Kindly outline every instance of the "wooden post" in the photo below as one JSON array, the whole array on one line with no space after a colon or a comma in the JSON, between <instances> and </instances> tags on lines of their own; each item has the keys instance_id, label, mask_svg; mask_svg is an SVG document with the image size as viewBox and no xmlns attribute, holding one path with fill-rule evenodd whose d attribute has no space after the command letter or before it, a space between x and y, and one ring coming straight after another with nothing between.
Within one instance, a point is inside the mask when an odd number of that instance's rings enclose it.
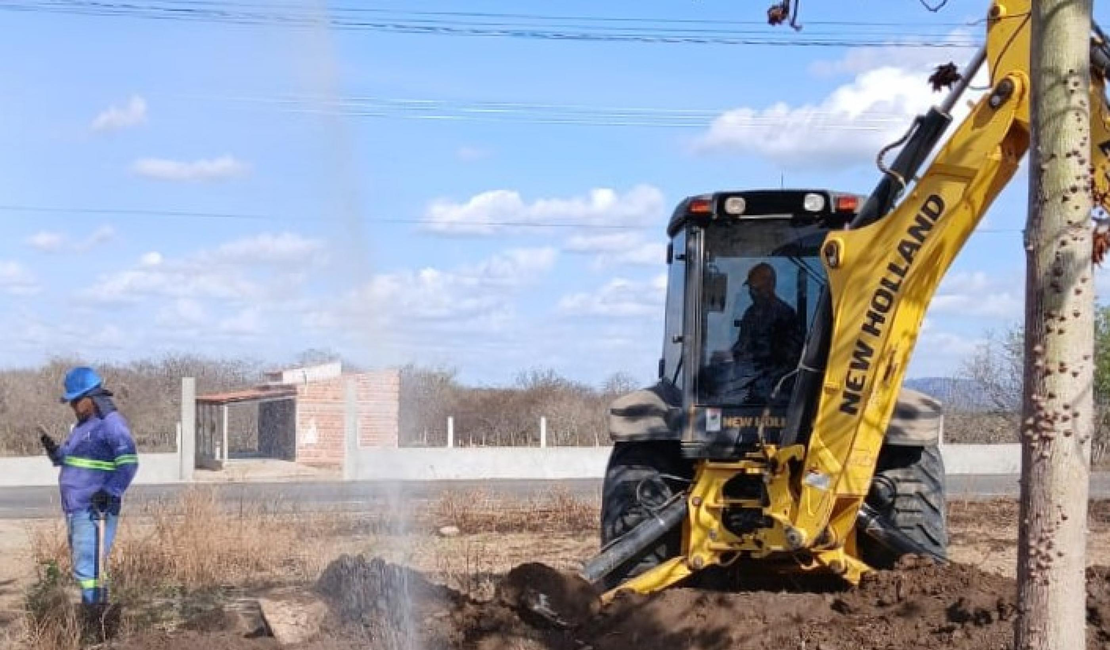
<instances>
[{"instance_id":1,"label":"wooden post","mask_svg":"<svg viewBox=\"0 0 1110 650\"><path fill-rule=\"evenodd\" d=\"M545 416L541 416L540 421L540 448L547 448L547 422Z\"/></svg>"},{"instance_id":2,"label":"wooden post","mask_svg":"<svg viewBox=\"0 0 1110 650\"><path fill-rule=\"evenodd\" d=\"M446 448L453 448L454 444L454 422L452 416L448 416L447 421L447 441Z\"/></svg>"}]
</instances>

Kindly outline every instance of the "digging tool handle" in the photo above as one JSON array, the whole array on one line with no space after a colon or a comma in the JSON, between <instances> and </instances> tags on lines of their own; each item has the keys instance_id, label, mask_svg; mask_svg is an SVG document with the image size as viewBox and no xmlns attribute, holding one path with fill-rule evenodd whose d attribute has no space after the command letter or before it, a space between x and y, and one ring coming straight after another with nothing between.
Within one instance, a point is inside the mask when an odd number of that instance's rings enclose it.
<instances>
[{"instance_id":1,"label":"digging tool handle","mask_svg":"<svg viewBox=\"0 0 1110 650\"><path fill-rule=\"evenodd\" d=\"M105 532L107 520L107 508L94 507L96 518L97 534L96 557L96 567L95 576L97 588L97 603L106 603L104 583L104 568L105 556L104 552L105 542Z\"/></svg>"},{"instance_id":2,"label":"digging tool handle","mask_svg":"<svg viewBox=\"0 0 1110 650\"><path fill-rule=\"evenodd\" d=\"M688 506L684 496L680 496L656 513L656 516L643 521L604 549L587 563L582 572L582 577L592 584L597 585L607 576L619 567L641 556L669 531L682 524L687 514Z\"/></svg>"}]
</instances>

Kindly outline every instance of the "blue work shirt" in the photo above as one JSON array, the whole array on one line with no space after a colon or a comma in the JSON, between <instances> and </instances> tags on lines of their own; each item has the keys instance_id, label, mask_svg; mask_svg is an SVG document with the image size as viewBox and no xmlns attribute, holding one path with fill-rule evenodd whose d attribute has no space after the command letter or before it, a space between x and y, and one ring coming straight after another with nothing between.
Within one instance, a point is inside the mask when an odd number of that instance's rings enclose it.
<instances>
[{"instance_id":1,"label":"blue work shirt","mask_svg":"<svg viewBox=\"0 0 1110 650\"><path fill-rule=\"evenodd\" d=\"M67 514L89 510L92 496L102 489L114 497L111 512L118 514L120 500L136 474L138 467L137 450L126 421L118 411L112 411L102 418L95 414L77 425L51 458L55 466L61 466L59 481L63 511Z\"/></svg>"}]
</instances>

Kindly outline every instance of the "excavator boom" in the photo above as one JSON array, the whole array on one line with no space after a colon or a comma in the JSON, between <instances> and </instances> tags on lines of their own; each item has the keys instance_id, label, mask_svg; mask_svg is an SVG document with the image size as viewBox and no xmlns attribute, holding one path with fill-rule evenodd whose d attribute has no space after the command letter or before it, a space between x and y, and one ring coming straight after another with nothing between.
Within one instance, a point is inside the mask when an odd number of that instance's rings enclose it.
<instances>
[{"instance_id":1,"label":"excavator boom","mask_svg":"<svg viewBox=\"0 0 1110 650\"><path fill-rule=\"evenodd\" d=\"M586 565L581 577L595 585L603 585L608 574L658 542L668 531L682 525L682 552L605 592L606 600L622 588L645 593L662 589L702 569L745 560L784 560L798 571L826 570L854 584L870 567L861 559L856 539L861 530L902 553L920 551L865 503L907 368L929 304L944 275L1001 191L1011 180L1030 144L1030 0L998 0L988 9L986 43L947 99L916 121L896 159L846 229L830 230L820 248L820 259L828 279L799 362L782 437L732 459L698 459L690 488L654 511L654 515L606 547ZM1110 51L1100 29L1092 36L1091 137L1092 192L1097 206L1110 209L1110 113L1105 95L1105 74L1110 71ZM981 64L988 70L989 87L936 153L957 100ZM744 526L727 525L725 513L751 512ZM728 489L739 483L754 489Z\"/></svg>"}]
</instances>

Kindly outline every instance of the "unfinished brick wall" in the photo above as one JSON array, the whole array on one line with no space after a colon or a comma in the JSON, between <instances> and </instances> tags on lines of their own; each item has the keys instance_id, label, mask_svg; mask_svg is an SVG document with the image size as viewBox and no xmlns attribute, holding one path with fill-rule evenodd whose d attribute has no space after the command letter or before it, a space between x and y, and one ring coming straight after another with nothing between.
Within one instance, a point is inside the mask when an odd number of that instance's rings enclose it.
<instances>
[{"instance_id":1,"label":"unfinished brick wall","mask_svg":"<svg viewBox=\"0 0 1110 650\"><path fill-rule=\"evenodd\" d=\"M345 424L345 385L350 378L356 382L356 398L359 413L358 422L359 446L397 447L399 438L399 372L394 369L349 375L297 385L297 421L296 428L297 462L313 465L342 465L345 452L344 440Z\"/></svg>"}]
</instances>

